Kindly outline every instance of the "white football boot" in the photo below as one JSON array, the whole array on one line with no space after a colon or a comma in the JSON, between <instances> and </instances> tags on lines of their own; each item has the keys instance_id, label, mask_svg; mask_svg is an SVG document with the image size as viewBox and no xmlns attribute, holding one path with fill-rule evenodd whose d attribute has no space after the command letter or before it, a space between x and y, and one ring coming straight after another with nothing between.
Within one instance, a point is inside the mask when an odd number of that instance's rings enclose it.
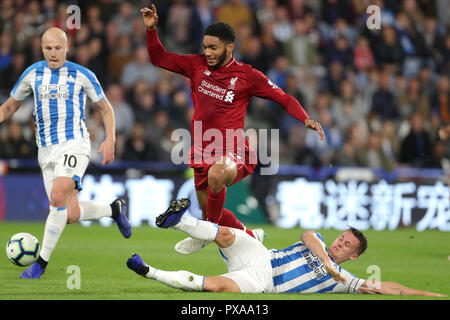
<instances>
[{"instance_id":1,"label":"white football boot","mask_svg":"<svg viewBox=\"0 0 450 320\"><path fill-rule=\"evenodd\" d=\"M180 241L175 245L175 249L178 253L188 255L186 254L191 254L196 252L200 250L204 247L211 243L212 241L203 240L195 239L189 237ZM256 239L262 243L264 241L265 237L265 233L263 229L259 228L252 230L253 234L255 238Z\"/></svg>"},{"instance_id":2,"label":"white football boot","mask_svg":"<svg viewBox=\"0 0 450 320\"><path fill-rule=\"evenodd\" d=\"M256 228L258 229L253 229L252 231L255 238L256 239L262 243L264 242L266 234L262 228Z\"/></svg>"},{"instance_id":3,"label":"white football boot","mask_svg":"<svg viewBox=\"0 0 450 320\"><path fill-rule=\"evenodd\" d=\"M213 241L202 240L196 239L189 237L180 241L175 245L175 249L178 253L183 254L190 254L194 253L198 251Z\"/></svg>"}]
</instances>

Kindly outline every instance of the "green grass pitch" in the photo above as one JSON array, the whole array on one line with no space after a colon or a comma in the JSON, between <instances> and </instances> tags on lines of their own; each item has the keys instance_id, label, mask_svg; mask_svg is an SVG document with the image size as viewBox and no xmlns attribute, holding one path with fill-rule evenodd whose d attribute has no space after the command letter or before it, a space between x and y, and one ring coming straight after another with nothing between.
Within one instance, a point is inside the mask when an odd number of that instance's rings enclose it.
<instances>
[{"instance_id":1,"label":"green grass pitch","mask_svg":"<svg viewBox=\"0 0 450 320\"><path fill-rule=\"evenodd\" d=\"M146 226L134 228L131 239L124 239L114 225L108 228L95 224L87 228L76 224L67 226L52 257L45 274L40 280L20 280L19 275L25 269L9 263L4 250L0 262L0 300L45 300L49 299L66 300L215 300L279 300L386 299L428 299L424 297L408 297L369 295L317 294L230 294L226 293L186 292L171 288L152 280L141 278L125 266L126 259L134 252L139 253L146 262L157 268L168 270L186 270L207 276L217 275L227 272L226 268L216 246L212 244L193 255L185 256L177 254L173 248L176 242L184 238L185 234L172 230L163 230ZM343 267L357 276L367 279L374 273L368 266L378 266L382 281L395 281L410 287L450 295L450 233L435 231L418 232L413 229L400 229L395 231L365 231L369 241L368 251L357 260L344 263ZM282 249L299 240L302 229L282 229L271 226L264 226L266 233L265 247ZM0 240L5 246L10 236L18 232L28 232L33 234L42 242L44 223L5 223L0 223ZM70 289L73 270L69 266L76 266L80 272L80 288ZM328 245L341 233L336 230L319 230ZM431 298L441 300L450 298Z\"/></svg>"}]
</instances>

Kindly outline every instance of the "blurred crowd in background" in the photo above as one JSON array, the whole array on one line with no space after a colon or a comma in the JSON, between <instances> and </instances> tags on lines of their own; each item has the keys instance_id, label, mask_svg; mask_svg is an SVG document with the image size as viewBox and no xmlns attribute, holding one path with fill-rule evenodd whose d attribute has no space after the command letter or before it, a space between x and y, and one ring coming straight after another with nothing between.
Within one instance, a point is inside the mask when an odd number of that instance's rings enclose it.
<instances>
[{"instance_id":1,"label":"blurred crowd in background","mask_svg":"<svg viewBox=\"0 0 450 320\"><path fill-rule=\"evenodd\" d=\"M450 152L449 142L439 140L437 129L450 123L450 0L287 0L283 1L269 0L179 0L175 1L156 1L159 19L158 34L167 51L183 54L202 53L202 32L207 25L216 20L224 21L232 25L236 33L235 58L261 71L286 92L297 98L309 115L323 125L328 141L320 142L315 131L305 129L304 125L288 115L282 107L270 101L253 97L247 111L246 124L247 128L280 130L280 163L309 165L315 167L326 165L363 166L391 170L399 166L430 168L445 168ZM146 46L146 32L139 9L148 5L148 1L99 0L95 1L17 0L0 0L0 103L4 102L21 74L29 65L42 59L40 43L44 29L55 26L66 30L71 44L68 59L87 67L95 73L115 111L117 140L116 159L170 161L172 130L179 128L189 129L193 110L188 79L152 66L149 62ZM36 158L34 138L33 100L31 96L8 123L0 126L0 158ZM96 151L104 138L103 124L98 110L89 103L87 122L93 147L92 162L98 162L100 156ZM81 29L67 30L67 6L77 4L81 10ZM381 29L369 29L366 24L368 6L373 4L381 8Z\"/></svg>"}]
</instances>

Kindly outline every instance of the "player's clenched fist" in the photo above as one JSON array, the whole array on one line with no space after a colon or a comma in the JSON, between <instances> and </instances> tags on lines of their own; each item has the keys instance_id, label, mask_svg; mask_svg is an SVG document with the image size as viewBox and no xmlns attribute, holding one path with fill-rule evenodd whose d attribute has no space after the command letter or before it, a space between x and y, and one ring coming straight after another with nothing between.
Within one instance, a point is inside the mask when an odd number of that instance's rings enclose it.
<instances>
[{"instance_id":1,"label":"player's clenched fist","mask_svg":"<svg viewBox=\"0 0 450 320\"><path fill-rule=\"evenodd\" d=\"M156 8L154 4L152 4L151 7L151 9L146 7L141 9L140 11L142 14L144 23L146 27L152 30L155 28L158 21L158 16L156 10Z\"/></svg>"}]
</instances>

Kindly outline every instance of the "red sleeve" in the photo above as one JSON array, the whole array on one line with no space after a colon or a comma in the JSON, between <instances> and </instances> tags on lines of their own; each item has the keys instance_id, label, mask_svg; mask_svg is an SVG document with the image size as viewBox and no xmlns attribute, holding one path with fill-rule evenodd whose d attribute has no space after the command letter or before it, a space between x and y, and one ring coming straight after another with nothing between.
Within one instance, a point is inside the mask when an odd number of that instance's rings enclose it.
<instances>
[{"instance_id":1,"label":"red sleeve","mask_svg":"<svg viewBox=\"0 0 450 320\"><path fill-rule=\"evenodd\" d=\"M147 44L147 48L150 60L153 65L160 67L173 72L178 73L187 77L190 78L193 73L193 68L195 63L199 63L201 60L200 55L182 55L174 53L167 52L166 50L160 41L155 27L155 30L151 30L147 29L146 34Z\"/></svg>"},{"instance_id":2,"label":"red sleeve","mask_svg":"<svg viewBox=\"0 0 450 320\"><path fill-rule=\"evenodd\" d=\"M256 96L262 98L271 100L279 104L293 117L298 120L302 122L310 118L297 99L286 93L276 85L272 82L261 72L255 69L251 69L252 71L250 78L254 82L250 90L251 95Z\"/></svg>"}]
</instances>

